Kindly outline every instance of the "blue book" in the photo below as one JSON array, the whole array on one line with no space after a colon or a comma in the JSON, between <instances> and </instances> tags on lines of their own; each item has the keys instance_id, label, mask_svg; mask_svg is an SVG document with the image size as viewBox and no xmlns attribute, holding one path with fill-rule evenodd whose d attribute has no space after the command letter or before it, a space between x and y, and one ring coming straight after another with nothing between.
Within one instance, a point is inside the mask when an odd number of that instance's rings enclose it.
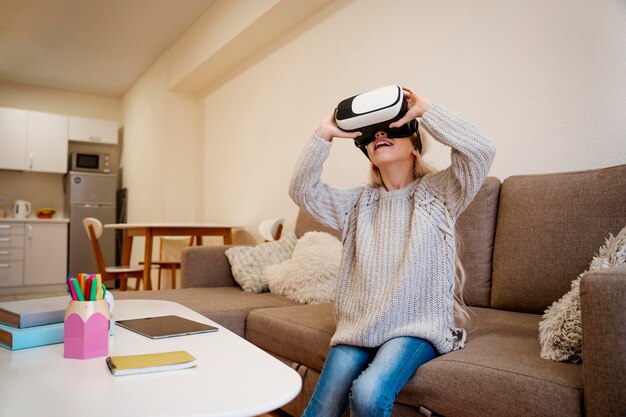
<instances>
[{"instance_id":1,"label":"blue book","mask_svg":"<svg viewBox=\"0 0 626 417\"><path fill-rule=\"evenodd\" d=\"M18 328L6 325L0 323L0 346L12 350L16 350L53 344L64 342L64 322L25 328Z\"/></svg>"}]
</instances>

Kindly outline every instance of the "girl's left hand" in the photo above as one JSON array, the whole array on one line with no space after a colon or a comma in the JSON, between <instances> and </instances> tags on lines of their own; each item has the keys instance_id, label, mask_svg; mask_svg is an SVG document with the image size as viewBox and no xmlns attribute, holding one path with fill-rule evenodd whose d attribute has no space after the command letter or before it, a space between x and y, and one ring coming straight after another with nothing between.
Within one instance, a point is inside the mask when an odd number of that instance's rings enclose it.
<instances>
[{"instance_id":1,"label":"girl's left hand","mask_svg":"<svg viewBox=\"0 0 626 417\"><path fill-rule=\"evenodd\" d=\"M416 118L421 117L431 104L430 101L419 95L409 88L403 86L403 91L404 97L407 101L407 105L408 109L406 114L399 120L395 122L390 124L389 128L396 128L401 126Z\"/></svg>"}]
</instances>

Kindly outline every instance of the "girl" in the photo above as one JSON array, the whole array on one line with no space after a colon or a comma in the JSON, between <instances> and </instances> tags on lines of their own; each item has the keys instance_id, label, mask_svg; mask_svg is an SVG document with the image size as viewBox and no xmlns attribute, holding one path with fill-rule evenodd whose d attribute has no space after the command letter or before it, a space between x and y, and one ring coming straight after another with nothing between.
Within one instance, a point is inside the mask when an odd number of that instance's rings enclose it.
<instances>
[{"instance_id":1,"label":"girl","mask_svg":"<svg viewBox=\"0 0 626 417\"><path fill-rule=\"evenodd\" d=\"M403 95L408 104L406 116L388 127L397 128L413 119L420 118L422 126L436 140L452 148L450 168L435 173L426 166L417 148L418 136L389 139L385 131L379 131L365 149L372 164L372 185L349 190L332 188L320 181L322 166L329 153L333 137L355 139L361 132L348 133L338 128L331 114L323 121L309 141L296 167L290 186L290 195L297 205L328 226L342 231L344 245L335 302L336 332L331 340L331 347L315 390L304 413L305 417L324 417L341 416L349 404L352 416L390 416L397 393L421 365L439 355L464 346L465 331L455 325L455 221L477 193L487 175L495 153L494 147L474 125L425 99L410 89L404 88Z\"/></svg>"}]
</instances>

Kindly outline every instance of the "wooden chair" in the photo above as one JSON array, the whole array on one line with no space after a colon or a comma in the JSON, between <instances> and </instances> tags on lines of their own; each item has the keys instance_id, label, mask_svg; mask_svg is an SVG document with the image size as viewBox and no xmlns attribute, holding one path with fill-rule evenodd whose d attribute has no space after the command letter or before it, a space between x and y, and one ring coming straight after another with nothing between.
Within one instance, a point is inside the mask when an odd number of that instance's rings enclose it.
<instances>
[{"instance_id":1,"label":"wooden chair","mask_svg":"<svg viewBox=\"0 0 626 417\"><path fill-rule=\"evenodd\" d=\"M152 261L152 266L158 269L158 289L161 289L162 277L162 270L169 270L171 275L171 284L173 289L176 289L176 271L181 268L181 264L180 260L164 260L164 242L172 240L173 241L184 239L188 239L186 246L192 246L194 242L194 236L188 237L182 236L164 236L160 238L159 253L159 260ZM139 263L143 266L143 261Z\"/></svg>"},{"instance_id":2,"label":"wooden chair","mask_svg":"<svg viewBox=\"0 0 626 417\"><path fill-rule=\"evenodd\" d=\"M259 226L259 232L266 242L273 241L280 239L282 232L283 226L285 219L283 218L270 218L272 219L267 219L261 222Z\"/></svg>"},{"instance_id":3,"label":"wooden chair","mask_svg":"<svg viewBox=\"0 0 626 417\"><path fill-rule=\"evenodd\" d=\"M135 278L137 283L134 289L138 290L142 281L143 273L143 267L139 265L135 266L106 266L99 241L103 231L102 223L98 219L89 217L82 220L92 247L96 262L98 272L101 276L103 281L110 280L116 280L120 282L120 291L126 291L128 287L127 282L128 278Z\"/></svg>"}]
</instances>

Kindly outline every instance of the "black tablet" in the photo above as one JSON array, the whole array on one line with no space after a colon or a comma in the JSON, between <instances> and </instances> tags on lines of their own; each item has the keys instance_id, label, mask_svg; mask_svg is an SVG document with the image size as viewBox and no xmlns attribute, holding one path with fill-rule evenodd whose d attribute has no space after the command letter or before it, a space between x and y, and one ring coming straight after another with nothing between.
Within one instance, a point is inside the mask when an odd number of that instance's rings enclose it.
<instances>
[{"instance_id":1,"label":"black tablet","mask_svg":"<svg viewBox=\"0 0 626 417\"><path fill-rule=\"evenodd\" d=\"M218 328L174 315L152 317L115 321L119 326L153 339L158 339L218 331Z\"/></svg>"}]
</instances>

